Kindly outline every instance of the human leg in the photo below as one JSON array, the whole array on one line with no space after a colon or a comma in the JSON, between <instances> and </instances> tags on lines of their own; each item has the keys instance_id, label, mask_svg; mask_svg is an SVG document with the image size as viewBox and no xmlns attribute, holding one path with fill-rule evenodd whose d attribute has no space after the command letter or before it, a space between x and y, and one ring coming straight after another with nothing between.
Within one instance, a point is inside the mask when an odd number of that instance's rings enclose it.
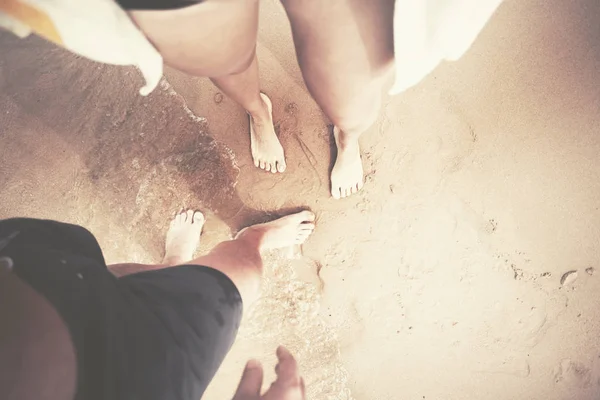
<instances>
[{"instance_id":1,"label":"human leg","mask_svg":"<svg viewBox=\"0 0 600 400\"><path fill-rule=\"evenodd\" d=\"M108 272L97 242L89 232L79 227L50 221L30 220L0 221L0 289L0 295L8 306L0 308L0 320L7 322L6 329L0 329L5 338L10 337L0 348L0 367L7 379L0 379L0 388L18 398L29 397L50 398L54 395L67 398L128 398L132 396L151 400L169 398L200 398L234 341L242 314L241 290L249 303L248 282L260 278L260 251L303 242L312 231L314 215L306 211L265 224L256 225L242 231L235 240L223 243L206 256L191 261L192 265L143 271L117 279ZM183 238L185 243L173 243L190 231L201 232L197 226L185 230L181 225L202 225L197 214L179 214L171 226L166 255L174 262L192 255L188 238ZM16 361L28 367L28 375L10 369ZM241 259L238 252L246 253L246 261Z\"/></svg>"},{"instance_id":2,"label":"human leg","mask_svg":"<svg viewBox=\"0 0 600 400\"><path fill-rule=\"evenodd\" d=\"M198 240L201 234L205 220L202 213L189 210L177 214L171 222L167 233L165 247L165 254L162 260L159 264L149 264L129 263L113 264L108 266L109 270L118 277L125 276L140 272L162 269L182 264L192 259L198 244Z\"/></svg>"},{"instance_id":3,"label":"human leg","mask_svg":"<svg viewBox=\"0 0 600 400\"><path fill-rule=\"evenodd\" d=\"M285 247L303 243L314 230L314 214L308 211L304 211L286 216L276 220L263 224L254 225L243 230L232 240L223 242L218 245L208 254L198 258L192 259L201 232L204 219L199 212L188 211L177 215L171 224L167 237L165 256L162 263L154 265L132 264L121 264L109 266L110 270L116 275L120 277L137 273L172 267L183 264L188 265L202 265L219 271L228 277L238 289L245 304L249 305L257 298L262 275L262 258L261 253L267 250Z\"/></svg>"},{"instance_id":4,"label":"human leg","mask_svg":"<svg viewBox=\"0 0 600 400\"><path fill-rule=\"evenodd\" d=\"M312 213L305 211L264 224L252 226L239 233L235 239L221 243L206 255L169 268L164 265L159 269L141 270L118 279L119 286L124 293L131 293L135 303L155 316L170 334L164 336L172 351L181 351L185 356L185 364L176 363L170 373L182 381L176 386L189 388L188 393L184 398L200 398L234 341L241 321L243 307L247 307L257 298L262 272L261 251L304 242L315 226L310 222L315 218ZM198 242L200 228L189 228L200 221L190 212L180 214L171 225L167 236L166 261L177 262L191 257L192 252L188 244L178 245L177 241ZM200 374L191 374L190 371L200 371Z\"/></svg>"},{"instance_id":5,"label":"human leg","mask_svg":"<svg viewBox=\"0 0 600 400\"><path fill-rule=\"evenodd\" d=\"M310 93L335 126L334 135L338 152L336 162L331 175L332 195L336 198L345 197L358 191L363 186L363 174L358 137L373 124L379 113L381 93L386 75L393 63L393 0L333 0L326 2L314 0L282 0L291 24L298 60L306 83Z\"/></svg>"},{"instance_id":6,"label":"human leg","mask_svg":"<svg viewBox=\"0 0 600 400\"><path fill-rule=\"evenodd\" d=\"M0 312L0 319L7 317L12 320L0 334L5 338L20 331L19 336L6 342L8 353L0 349L8 366L13 363L11 372L0 365L5 379L0 379L0 392L9 394L8 398L115 398L113 375L123 363L124 351L114 348L121 343L121 293L115 285L116 279L107 271L99 245L91 233L78 226L51 221L31 219L0 220L0 258L11 267L0 276L1 296L14 296ZM14 369L15 362L13 356L23 368ZM19 372L27 371L19 383ZM13 389L6 390L6 383L13 385Z\"/></svg>"},{"instance_id":7,"label":"human leg","mask_svg":"<svg viewBox=\"0 0 600 400\"><path fill-rule=\"evenodd\" d=\"M284 172L286 167L284 151L274 130L271 101L265 94L260 92L258 72L258 62L255 54L252 61L246 70L238 74L232 74L210 78L215 85L247 111L249 118L251 141L251 152L255 166L272 173Z\"/></svg>"},{"instance_id":8,"label":"human leg","mask_svg":"<svg viewBox=\"0 0 600 400\"><path fill-rule=\"evenodd\" d=\"M283 172L286 166L283 149L274 130L270 102L265 95L261 95L257 61L255 53L258 23L259 0L234 0L228 1L208 0L196 5L174 10L129 10L130 16L156 47L167 64L183 72L196 76L210 77L214 84L246 110L250 117L252 155L256 166L271 172Z\"/></svg>"},{"instance_id":9,"label":"human leg","mask_svg":"<svg viewBox=\"0 0 600 400\"><path fill-rule=\"evenodd\" d=\"M33 399L43 400L74 399L77 372L75 352L66 326L58 313L47 300L11 271L2 269L0 275L0 391L4 400Z\"/></svg>"}]
</instances>

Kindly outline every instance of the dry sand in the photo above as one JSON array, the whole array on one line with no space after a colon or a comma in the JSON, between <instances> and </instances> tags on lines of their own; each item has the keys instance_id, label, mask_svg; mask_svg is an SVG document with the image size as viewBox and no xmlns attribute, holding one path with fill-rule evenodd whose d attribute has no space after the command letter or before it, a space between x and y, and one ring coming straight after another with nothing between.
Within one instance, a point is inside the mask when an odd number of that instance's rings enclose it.
<instances>
[{"instance_id":1,"label":"dry sand","mask_svg":"<svg viewBox=\"0 0 600 400\"><path fill-rule=\"evenodd\" d=\"M250 159L247 116L205 79L194 79L170 70L162 87L146 99L136 95L142 78L134 69L110 67L82 60L33 37L22 42L4 33L0 35L0 217L31 216L80 223L95 232L110 262L159 260L169 218L180 207L199 207L209 213L201 253L247 223L271 218L276 210L309 206L318 214L318 228L296 260L281 252L268 257L263 298L247 313L237 341L205 398L230 399L245 361L252 356L265 361L270 379L276 344L286 344L299 358L311 399L395 400L400 399L545 399L600 399L600 206L600 3L594 0L506 0L463 60L442 66L417 87L386 102L378 123L362 138L367 184L361 194L337 202L328 196L331 140L328 123L306 91L295 60L288 24L276 0L263 0L259 52L263 89L273 98L277 127L288 157L288 170L281 176L257 171Z\"/></svg>"}]
</instances>

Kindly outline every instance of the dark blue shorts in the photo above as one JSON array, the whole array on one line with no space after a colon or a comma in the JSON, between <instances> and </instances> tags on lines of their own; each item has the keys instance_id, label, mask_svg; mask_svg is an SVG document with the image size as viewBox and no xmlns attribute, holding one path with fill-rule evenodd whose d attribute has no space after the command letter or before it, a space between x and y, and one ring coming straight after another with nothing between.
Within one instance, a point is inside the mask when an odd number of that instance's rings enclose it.
<instances>
[{"instance_id":1,"label":"dark blue shorts","mask_svg":"<svg viewBox=\"0 0 600 400\"><path fill-rule=\"evenodd\" d=\"M139 273L117 278L107 269L101 250L93 235L82 227L51 221L28 219L0 220L0 240L13 236L6 247L0 250L0 255L12 258L16 275L49 301L61 317L69 331L77 356L77 400L105 399L110 400L199 400L234 341L242 315L242 302L238 290L228 277L216 270L199 265L187 265Z\"/></svg>"}]
</instances>

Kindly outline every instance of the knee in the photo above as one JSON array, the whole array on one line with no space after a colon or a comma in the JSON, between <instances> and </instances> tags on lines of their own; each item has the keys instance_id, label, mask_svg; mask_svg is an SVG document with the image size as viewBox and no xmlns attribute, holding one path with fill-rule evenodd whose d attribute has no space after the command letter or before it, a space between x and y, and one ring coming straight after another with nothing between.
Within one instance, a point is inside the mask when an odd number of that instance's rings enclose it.
<instances>
[{"instance_id":1,"label":"knee","mask_svg":"<svg viewBox=\"0 0 600 400\"><path fill-rule=\"evenodd\" d=\"M256 48L252 47L249 51L244 52L230 55L221 63L221 68L216 69L215 73L209 76L212 78L215 78L220 76L233 75L239 74L245 71L249 68L253 61L255 56Z\"/></svg>"},{"instance_id":2,"label":"knee","mask_svg":"<svg viewBox=\"0 0 600 400\"><path fill-rule=\"evenodd\" d=\"M360 95L355 96L355 98L338 105L337 107L332 107L328 116L333 124L346 133L360 135L371 127L378 119L381 107L381 91L371 91Z\"/></svg>"},{"instance_id":3,"label":"knee","mask_svg":"<svg viewBox=\"0 0 600 400\"><path fill-rule=\"evenodd\" d=\"M377 119L380 111L383 88L385 81L382 77L366 72L357 73L352 71L348 72L341 71L340 76L334 76L329 68L325 68L320 65L312 68L303 68L303 75L307 86L312 96L330 120L344 132L355 131L361 133L368 129Z\"/></svg>"},{"instance_id":4,"label":"knee","mask_svg":"<svg viewBox=\"0 0 600 400\"><path fill-rule=\"evenodd\" d=\"M255 46L246 50L238 51L225 50L221 52L211 55L204 54L201 60L192 58L175 60L168 60L166 57L165 60L170 66L190 75L194 76L216 78L231 75L235 75L244 72L251 64L255 56Z\"/></svg>"},{"instance_id":5,"label":"knee","mask_svg":"<svg viewBox=\"0 0 600 400\"><path fill-rule=\"evenodd\" d=\"M241 240L230 240L219 244L209 253L208 257L215 261L215 264L220 264L224 265L228 268L232 268L243 273L243 275L250 278L254 277L260 280L262 273L263 265L262 258L256 246Z\"/></svg>"}]
</instances>

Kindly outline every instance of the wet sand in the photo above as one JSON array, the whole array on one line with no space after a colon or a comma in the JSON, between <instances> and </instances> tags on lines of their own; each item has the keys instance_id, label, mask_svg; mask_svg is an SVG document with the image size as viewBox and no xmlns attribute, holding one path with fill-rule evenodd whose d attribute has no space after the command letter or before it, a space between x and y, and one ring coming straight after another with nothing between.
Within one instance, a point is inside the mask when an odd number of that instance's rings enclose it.
<instances>
[{"instance_id":1,"label":"wet sand","mask_svg":"<svg viewBox=\"0 0 600 400\"><path fill-rule=\"evenodd\" d=\"M6 33L0 33L0 218L27 216L81 223L97 235L109 262L152 262L160 259L169 218L182 207L200 208L209 214L200 254L248 223L271 219L280 211L308 207L317 213L318 229L302 249L271 254L267 259L263 298L246 315L237 341L204 398L231 398L246 359L253 357L265 362L266 381L273 376L274 348L284 343L298 356L311 399L393 400L398 399L598 399L600 388L600 239L600 85L600 4L593 1L505 1L469 52L459 62L444 64L418 86L394 98L385 98L380 120L362 138L367 183L360 194L337 202L328 196L328 180L332 151L330 125L305 89L295 59L288 24L276 0L263 0L258 50L263 88L273 99L275 120L288 160L288 171L279 176L257 170L250 159L247 115L205 79L192 78L168 69L161 88L145 99L136 93L143 79L134 69L105 66L84 60L33 37L22 42Z\"/></svg>"}]
</instances>

